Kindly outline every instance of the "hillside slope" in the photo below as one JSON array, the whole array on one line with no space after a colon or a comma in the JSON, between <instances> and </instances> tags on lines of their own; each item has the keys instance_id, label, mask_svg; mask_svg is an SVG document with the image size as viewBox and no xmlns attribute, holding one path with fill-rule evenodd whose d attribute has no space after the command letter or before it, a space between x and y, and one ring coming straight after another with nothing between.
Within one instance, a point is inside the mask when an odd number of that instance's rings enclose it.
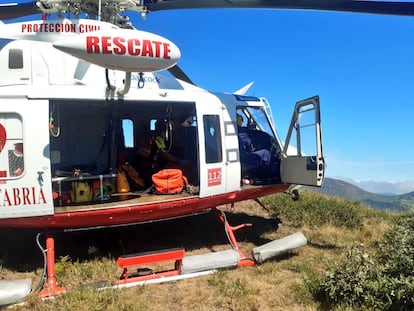
<instances>
[{"instance_id":1,"label":"hillside slope","mask_svg":"<svg viewBox=\"0 0 414 311\"><path fill-rule=\"evenodd\" d=\"M414 191L406 194L389 196L367 192L356 186L350 183L340 180L329 178L325 178L324 184L321 188L311 187L306 187L304 188L323 193L327 195L348 199L356 200L378 209L384 209L396 211L405 211L414 209Z\"/></svg>"},{"instance_id":2,"label":"hillside slope","mask_svg":"<svg viewBox=\"0 0 414 311\"><path fill-rule=\"evenodd\" d=\"M42 300L33 293L25 304L19 305L12 309L16 311L73 310L81 311L100 310L114 310L118 311L139 310L226 311L230 310L247 311L298 311L356 310L349 305L366 310L413 310L413 300L404 305L407 298L414 297L414 288L412 284L413 251L412 230L403 230L397 234L391 233L392 243L379 243L398 217L404 220L408 217L375 210L357 201L343 200L310 191L303 191L301 200L295 201L283 193L261 198L268 211L252 200L219 207L226 215L226 219L231 225L252 224L236 232L240 248L248 257L254 247L282 238L299 231L306 236L308 243L304 246L255 266L221 270L214 274L163 284L148 284L144 286L119 289L98 290L95 286L113 285L123 272L116 263L118 256L179 247L185 248L187 256L204 254L231 248L223 226L216 213L203 214L160 222L90 231L56 232L56 276L60 287L68 289L67 293L51 299ZM43 274L43 254L33 242L37 234L35 230L0 229L0 279L32 278L35 286ZM372 281L367 276L380 276L381 268L396 266L376 264L373 260L379 246L391 246L381 254L392 255L396 260L391 262L403 263L409 273L403 281L392 278L378 279L387 287L378 288L377 278ZM149 266L158 270L167 266ZM356 300L354 293L364 301ZM361 296L361 285L365 290ZM384 308L385 303L392 307ZM335 266L342 269L332 270Z\"/></svg>"}]
</instances>

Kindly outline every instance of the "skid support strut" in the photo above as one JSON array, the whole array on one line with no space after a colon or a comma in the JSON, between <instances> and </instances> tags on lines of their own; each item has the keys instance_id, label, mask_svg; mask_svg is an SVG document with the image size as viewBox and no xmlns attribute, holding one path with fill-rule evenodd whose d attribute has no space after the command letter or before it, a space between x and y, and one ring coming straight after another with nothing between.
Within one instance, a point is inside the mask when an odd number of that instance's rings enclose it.
<instances>
[{"instance_id":1,"label":"skid support strut","mask_svg":"<svg viewBox=\"0 0 414 311\"><path fill-rule=\"evenodd\" d=\"M46 298L51 297L57 294L61 294L66 292L66 289L58 286L58 283L56 279L55 270L55 253L54 242L54 238L49 231L46 235L46 251L47 273L47 278L46 283L44 289L37 295L41 298Z\"/></svg>"},{"instance_id":2,"label":"skid support strut","mask_svg":"<svg viewBox=\"0 0 414 311\"><path fill-rule=\"evenodd\" d=\"M251 223L247 223L236 226L231 226L228 222L224 212L223 212L216 209L214 211L224 225L225 231L230 243L232 246L232 248L238 252L240 256L240 260L238 264L238 267L248 266L252 266L255 265L255 261L253 259L246 257L240 249L238 243L234 234L234 232L242 228L252 226L252 224Z\"/></svg>"}]
</instances>

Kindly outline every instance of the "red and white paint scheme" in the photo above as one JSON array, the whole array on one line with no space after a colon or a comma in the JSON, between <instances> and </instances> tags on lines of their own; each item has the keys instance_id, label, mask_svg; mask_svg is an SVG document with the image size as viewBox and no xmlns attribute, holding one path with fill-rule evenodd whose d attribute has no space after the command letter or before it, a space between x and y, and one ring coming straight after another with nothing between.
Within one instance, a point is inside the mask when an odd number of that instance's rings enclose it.
<instances>
[{"instance_id":1,"label":"red and white paint scheme","mask_svg":"<svg viewBox=\"0 0 414 311\"><path fill-rule=\"evenodd\" d=\"M163 1L99 1L99 10L93 10L95 1L38 0L35 6L27 2L23 10L41 10L45 18L56 11L58 16L81 15L85 13L93 19L75 19L39 20L5 24L0 21L0 40L0 53L0 185L0 227L46 229L46 250L47 282L40 296L47 297L63 292L56 280L53 229L74 229L91 230L95 228L126 225L158 221L210 211L217 212L216 207L280 192L296 192L295 185L321 186L324 176L319 96L310 97L296 104L286 139L282 142L277 135L269 103L264 98L245 95L251 84L235 92L223 93L209 91L195 85L176 65L181 56L179 48L170 40L155 34L133 29L124 13L126 9L133 9L145 14L148 9L141 4L151 7ZM202 272L231 265L250 265L255 263L239 251L233 232L249 224L231 227L222 213L216 214L224 226L234 250L223 262L221 252L214 259L220 258L220 266L204 266L205 260L195 259L189 267L182 251L163 252L160 256L138 256L122 258L117 262L124 271L121 286L142 280L129 279L128 268L148 260L176 260L177 270L156 277L180 277L182 271ZM178 190L160 194L150 190L156 186L155 173L172 168L184 176L174 179ZM0 16L12 18L21 11L13 10L15 3L4 4ZM13 303L17 300L0 294L0 305ZM165 148L155 148L160 138L164 140ZM293 153L288 150L291 144L295 147ZM308 130L300 131L305 124Z\"/></svg>"},{"instance_id":2,"label":"red and white paint scheme","mask_svg":"<svg viewBox=\"0 0 414 311\"><path fill-rule=\"evenodd\" d=\"M91 63L110 69L127 71L132 72L152 72L170 68L176 64L180 58L180 51L176 45L170 41L158 35L142 31L127 29L108 29L75 36L52 43L55 48Z\"/></svg>"},{"instance_id":3,"label":"red and white paint scheme","mask_svg":"<svg viewBox=\"0 0 414 311\"><path fill-rule=\"evenodd\" d=\"M116 286L128 286L132 283L202 274L218 268L258 264L280 251L282 244L285 250L307 244L303 235L290 237L288 241L267 244L253 251L255 260L248 259L239 249L233 231L249 225L230 226L223 214L217 212L216 207L280 192L290 192L294 200L299 197L295 185L321 186L324 179L325 162L323 156L319 97L315 96L296 103L285 141L279 140L269 104L265 98L245 95L251 84L231 93L211 92L196 86L176 65L181 56L178 47L169 40L158 35L133 29L127 11L139 12L143 18L149 12L177 9L227 8L298 9L346 11L414 16L414 3L394 1L265 1L250 0L232 1L52 0L18 0L0 3L0 20L10 20L36 14L43 14L43 20L0 24L0 40L0 48L0 227L46 229L46 257L47 282L39 297L49 297L65 291L56 281L54 239L52 229L89 229L149 222L190 215L213 210L223 223L232 248L229 253L217 252L211 257L185 259L183 250L169 250L156 255L149 253L121 256L117 263L124 273ZM185 178L179 178L183 191L163 195L149 191L155 182L151 177L162 168L180 169ZM133 278L127 270L143 263L157 263L163 260L176 261L174 270ZM8 305L22 300L30 291L30 283L16 294L15 283L6 283L0 291L0 305ZM167 148L153 152L149 141L154 142L163 137ZM157 162L164 152L171 152L173 163ZM46 20L51 14L75 18L69 19ZM131 186L125 187L125 170L129 175ZM158 71L169 69L170 75ZM263 250L266 255L255 256ZM134 185L138 176L143 179ZM78 19L82 15L91 19Z\"/></svg>"},{"instance_id":4,"label":"red and white paint scheme","mask_svg":"<svg viewBox=\"0 0 414 311\"><path fill-rule=\"evenodd\" d=\"M110 69L132 72L152 72L167 69L177 64L181 56L179 48L171 41L158 35L133 29L122 29L110 23L95 20L83 19L72 20L68 19L58 20L40 20L6 24L1 23L0 27L2 34L2 38L13 39L20 39L49 42L57 49L93 64Z\"/></svg>"},{"instance_id":5,"label":"red and white paint scheme","mask_svg":"<svg viewBox=\"0 0 414 311\"><path fill-rule=\"evenodd\" d=\"M107 23L78 21L74 22L18 23L19 35L33 35L36 40L13 40L0 46L0 126L0 227L65 228L99 227L159 220L197 213L217 206L288 190L298 184L321 186L324 169L318 96L297 103L285 145L279 140L273 124L269 105L265 99L244 95L246 87L233 93L216 93L207 91L181 79L157 71L174 66L180 56L178 48L170 41L154 34L130 29L110 28L95 30L95 26L103 27ZM107 182L116 186L120 161L137 162L137 169L142 176L147 175L146 186L151 186L150 172L152 168L138 167L146 161L139 157L143 143L156 132L154 125L158 120L168 121L169 135L175 136L168 148L180 156L193 191L167 196L132 191L128 194L114 193L109 200L89 198L83 203L68 199L76 183L104 186ZM253 177L249 164L245 164L238 133L242 128L265 138L266 142L263 146L271 163L268 169ZM307 152L297 145L294 153L288 151L289 144L301 143L298 121L309 113L315 130L312 136L315 154ZM59 36L61 40L50 42L37 40L42 34ZM172 124L190 120L182 134ZM83 168L85 175L72 175L73 169ZM132 72L126 81L125 71ZM242 124L238 124L240 114L244 120Z\"/></svg>"}]
</instances>

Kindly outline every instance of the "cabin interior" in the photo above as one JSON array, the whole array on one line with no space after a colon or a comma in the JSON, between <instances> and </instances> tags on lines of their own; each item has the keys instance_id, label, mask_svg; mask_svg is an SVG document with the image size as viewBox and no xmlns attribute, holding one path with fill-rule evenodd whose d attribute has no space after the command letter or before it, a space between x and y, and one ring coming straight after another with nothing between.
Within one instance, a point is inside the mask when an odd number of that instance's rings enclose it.
<instances>
[{"instance_id":1,"label":"cabin interior","mask_svg":"<svg viewBox=\"0 0 414 311\"><path fill-rule=\"evenodd\" d=\"M74 182L82 181L92 188L91 195L94 195L101 175L105 188L101 196L116 192L141 192L150 193L152 184L151 179L152 174L165 167L181 169L195 190L198 183L198 144L196 130L195 107L194 103L136 102L106 101L93 101L89 102L63 101L58 100L50 102L50 149L52 176L54 183L55 198L59 198L57 205L89 202L90 195L87 189L85 198L73 198ZM165 137L165 154L160 155L151 143L159 135ZM117 176L120 171L125 172L129 189L117 189ZM168 158L168 154L172 154L174 158ZM97 201L95 197L91 202ZM79 187L85 186L79 183Z\"/></svg>"},{"instance_id":2,"label":"cabin interior","mask_svg":"<svg viewBox=\"0 0 414 311\"><path fill-rule=\"evenodd\" d=\"M116 200L118 194L129 193L121 198L142 197L148 198L154 191L152 175L163 168L179 168L188 181L188 186L182 195L198 195L199 175L199 164L197 125L195 104L190 102L153 102L137 101L133 102L111 101L79 101L55 100L50 102L50 152L55 206L99 203ZM251 178L255 178L255 184L280 183L280 171L279 167L280 147L274 137L259 129L256 124L248 123L252 115L240 108L237 113L244 116L244 123L238 126L239 144L242 179L241 185L252 184ZM212 143L205 139L206 160L209 164L209 153L212 159L221 157L221 138L217 134L217 141ZM160 154L155 138L161 135L164 139L164 152ZM255 165L264 159L270 164L258 171ZM243 135L250 136L248 147L244 146ZM217 156L213 151L209 151L211 145L220 152ZM127 183L125 184L120 175L125 175ZM254 144L256 151L248 150ZM204 119L203 124L209 123Z\"/></svg>"}]
</instances>

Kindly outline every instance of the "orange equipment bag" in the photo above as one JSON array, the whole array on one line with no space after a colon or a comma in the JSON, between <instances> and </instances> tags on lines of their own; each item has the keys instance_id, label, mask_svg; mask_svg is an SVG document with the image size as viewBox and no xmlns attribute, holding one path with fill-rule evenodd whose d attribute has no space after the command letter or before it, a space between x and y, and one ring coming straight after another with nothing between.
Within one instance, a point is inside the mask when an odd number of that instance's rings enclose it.
<instances>
[{"instance_id":1,"label":"orange equipment bag","mask_svg":"<svg viewBox=\"0 0 414 311\"><path fill-rule=\"evenodd\" d=\"M188 185L188 181L186 177L182 173L181 169L164 169L152 175L152 179L154 186L154 192L157 194L174 194L181 193L186 186Z\"/></svg>"}]
</instances>

